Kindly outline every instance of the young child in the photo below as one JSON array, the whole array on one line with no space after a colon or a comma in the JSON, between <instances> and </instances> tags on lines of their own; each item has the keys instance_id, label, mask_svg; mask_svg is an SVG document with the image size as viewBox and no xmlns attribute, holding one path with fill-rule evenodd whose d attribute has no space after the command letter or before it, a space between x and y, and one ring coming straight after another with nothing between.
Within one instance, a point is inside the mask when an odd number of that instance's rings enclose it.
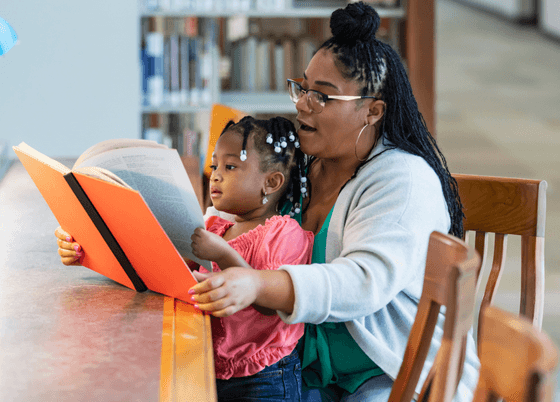
<instances>
[{"instance_id":1,"label":"young child","mask_svg":"<svg viewBox=\"0 0 560 402\"><path fill-rule=\"evenodd\" d=\"M306 193L306 180L304 174L304 156L300 149L295 128L289 120L279 117L262 121L247 116L238 123L229 122L217 142L212 157L212 172L209 185L213 207L218 211L233 215L234 222L212 215L206 221L207 230L197 229L192 237L193 252L197 257L213 261L214 272L233 266L242 266L262 270L271 270L285 264L309 264L312 255L313 233L303 230L295 220L288 216L279 216L278 206L290 199L300 199L301 192ZM287 325L271 310L274 315L264 315L251 306L225 318L212 318L212 329L218 396L220 400L247 398L299 401L300 387L300 364L295 347L304 330L303 324Z\"/></svg>"},{"instance_id":2,"label":"young child","mask_svg":"<svg viewBox=\"0 0 560 402\"><path fill-rule=\"evenodd\" d=\"M283 265L309 264L312 256L313 232L304 231L293 218L279 215L279 206L289 201L298 200L307 194L304 159L294 125L287 119L279 117L263 120L246 117L236 124L229 122L217 142L212 157L212 173L209 185L213 206L206 220L206 230L198 228L192 236L192 250L197 257L213 261L213 271L221 271L233 266L239 266L262 270L273 270ZM250 306L226 318L212 317L212 330L218 397L219 401L248 400L300 401L301 389L301 364L295 348L304 331L304 324L287 325L277 316L275 311ZM82 254L78 244L71 242L71 236L58 228L56 232L61 258L65 265L78 265L76 258ZM300 205L294 202L291 214L299 213ZM70 251L72 244L78 248ZM200 272L208 272L200 266ZM228 216L227 220L217 215Z\"/></svg>"}]
</instances>

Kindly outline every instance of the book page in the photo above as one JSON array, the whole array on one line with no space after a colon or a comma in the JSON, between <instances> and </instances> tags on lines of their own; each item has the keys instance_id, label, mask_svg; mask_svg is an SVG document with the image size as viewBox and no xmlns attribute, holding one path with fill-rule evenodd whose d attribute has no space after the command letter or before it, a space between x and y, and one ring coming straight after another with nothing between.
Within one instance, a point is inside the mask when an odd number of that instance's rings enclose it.
<instances>
[{"instance_id":1,"label":"book page","mask_svg":"<svg viewBox=\"0 0 560 402\"><path fill-rule=\"evenodd\" d=\"M77 170L87 166L94 166L103 168L115 174L132 188L140 193L174 245L181 255L202 265L211 271L211 264L207 261L200 260L192 254L191 237L197 227L205 227L202 211L194 190L179 156L176 150L167 148L138 148L130 147L111 150L89 157L78 166Z\"/></svg>"},{"instance_id":2,"label":"book page","mask_svg":"<svg viewBox=\"0 0 560 402\"><path fill-rule=\"evenodd\" d=\"M166 145L160 144L154 141L149 140L124 138L122 139L112 139L100 142L96 144L84 151L74 164L73 168L76 168L89 158L113 149L127 148L132 147L161 148L169 149Z\"/></svg>"},{"instance_id":3,"label":"book page","mask_svg":"<svg viewBox=\"0 0 560 402\"><path fill-rule=\"evenodd\" d=\"M61 163L45 155L31 147L24 142L22 142L17 146L13 146L13 150L18 150L30 156L39 161L44 163L57 171L63 174L69 173L71 171L68 167Z\"/></svg>"},{"instance_id":4,"label":"book page","mask_svg":"<svg viewBox=\"0 0 560 402\"><path fill-rule=\"evenodd\" d=\"M98 167L88 166L84 166L73 169L74 172L78 172L84 174L88 176L97 178L129 189L133 189L119 177L111 172L105 169Z\"/></svg>"}]
</instances>

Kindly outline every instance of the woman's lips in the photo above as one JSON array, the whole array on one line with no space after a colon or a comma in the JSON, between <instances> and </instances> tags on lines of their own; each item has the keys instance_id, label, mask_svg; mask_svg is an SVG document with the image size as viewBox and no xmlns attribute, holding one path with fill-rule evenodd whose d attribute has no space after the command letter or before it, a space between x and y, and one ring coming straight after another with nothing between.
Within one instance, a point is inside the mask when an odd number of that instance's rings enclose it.
<instances>
[{"instance_id":1,"label":"woman's lips","mask_svg":"<svg viewBox=\"0 0 560 402\"><path fill-rule=\"evenodd\" d=\"M313 132L317 130L315 128L303 123L301 123L299 128L301 131L308 132Z\"/></svg>"}]
</instances>

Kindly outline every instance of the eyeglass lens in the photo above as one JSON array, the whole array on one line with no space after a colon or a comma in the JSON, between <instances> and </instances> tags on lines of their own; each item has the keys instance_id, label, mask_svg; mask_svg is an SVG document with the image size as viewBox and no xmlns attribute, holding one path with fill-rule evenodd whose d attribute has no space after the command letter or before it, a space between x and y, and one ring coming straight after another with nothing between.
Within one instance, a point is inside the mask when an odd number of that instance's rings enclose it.
<instances>
[{"instance_id":1,"label":"eyeglass lens","mask_svg":"<svg viewBox=\"0 0 560 402\"><path fill-rule=\"evenodd\" d=\"M289 84L289 93L291 100L295 103L297 103L301 97L307 94L307 105L312 111L316 113L321 112L325 104L321 95L314 91L310 90L306 91L299 83L290 81Z\"/></svg>"}]
</instances>

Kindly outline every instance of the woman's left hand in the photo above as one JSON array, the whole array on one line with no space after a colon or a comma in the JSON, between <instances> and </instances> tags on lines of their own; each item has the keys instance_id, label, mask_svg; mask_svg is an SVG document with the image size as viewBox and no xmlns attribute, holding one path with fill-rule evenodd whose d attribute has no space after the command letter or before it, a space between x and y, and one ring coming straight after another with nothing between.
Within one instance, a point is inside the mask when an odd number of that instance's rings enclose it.
<instances>
[{"instance_id":1,"label":"woman's left hand","mask_svg":"<svg viewBox=\"0 0 560 402\"><path fill-rule=\"evenodd\" d=\"M217 317L224 317L229 316L249 306L254 303L257 297L259 284L258 271L252 269L239 267L232 267L220 272L202 273L195 271L193 273L196 279L201 282L194 286L189 291L192 295L192 299L200 310L208 312Z\"/></svg>"}]
</instances>

